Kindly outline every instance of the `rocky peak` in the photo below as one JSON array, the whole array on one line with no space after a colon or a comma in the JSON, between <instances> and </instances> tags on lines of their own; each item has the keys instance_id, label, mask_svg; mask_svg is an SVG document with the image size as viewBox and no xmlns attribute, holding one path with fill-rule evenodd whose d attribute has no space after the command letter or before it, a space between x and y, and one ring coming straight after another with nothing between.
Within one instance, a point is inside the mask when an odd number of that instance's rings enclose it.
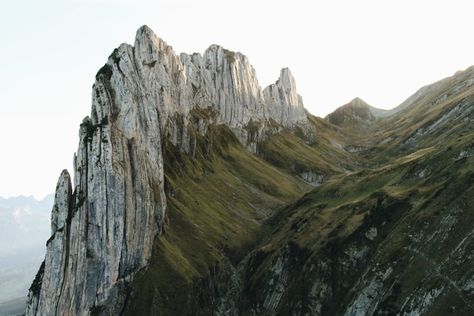
<instances>
[{"instance_id":1,"label":"rocky peak","mask_svg":"<svg viewBox=\"0 0 474 316\"><path fill-rule=\"evenodd\" d=\"M145 56L153 56L156 60L159 52L169 52L170 54L174 54L172 47L168 45L165 41L158 37L156 35L148 26L144 25L137 30L136 35L134 47L139 53L136 55Z\"/></svg>"},{"instance_id":2,"label":"rocky peak","mask_svg":"<svg viewBox=\"0 0 474 316\"><path fill-rule=\"evenodd\" d=\"M212 45L204 52L203 59L205 68L210 75L211 81L211 85L217 97L215 101L215 106L220 114L220 120L231 127L241 127L246 125L251 119L256 120L264 120L264 102L262 92L254 69L250 63L247 57L240 53L233 52L216 45Z\"/></svg>"},{"instance_id":3,"label":"rocky peak","mask_svg":"<svg viewBox=\"0 0 474 316\"><path fill-rule=\"evenodd\" d=\"M297 93L295 80L289 68L283 68L280 72L280 76L276 84L281 90L285 92L285 94L288 98L288 104L292 106L298 106L303 104L300 101L300 97Z\"/></svg>"},{"instance_id":4,"label":"rocky peak","mask_svg":"<svg viewBox=\"0 0 474 316\"><path fill-rule=\"evenodd\" d=\"M265 101L268 106L269 117L286 126L291 126L298 122L304 121L306 118L306 113L301 96L297 94L296 84L289 68L283 68L280 72L280 76L276 83L272 84L265 88L263 92Z\"/></svg>"},{"instance_id":5,"label":"rocky peak","mask_svg":"<svg viewBox=\"0 0 474 316\"><path fill-rule=\"evenodd\" d=\"M69 215L68 212L70 207L72 192L71 178L67 170L63 170L59 178L56 189L54 204L52 211L51 220L51 235L53 236L57 230L62 229L66 223L66 220Z\"/></svg>"},{"instance_id":6,"label":"rocky peak","mask_svg":"<svg viewBox=\"0 0 474 316\"><path fill-rule=\"evenodd\" d=\"M372 109L375 109L359 97L356 97L346 104L338 108L327 116L326 119L333 124L341 126L357 124L361 124L365 125L376 119Z\"/></svg>"},{"instance_id":7,"label":"rocky peak","mask_svg":"<svg viewBox=\"0 0 474 316\"><path fill-rule=\"evenodd\" d=\"M349 107L356 108L365 109L370 108L370 105L362 99L358 97L356 97L350 101L346 106L351 106Z\"/></svg>"}]
</instances>

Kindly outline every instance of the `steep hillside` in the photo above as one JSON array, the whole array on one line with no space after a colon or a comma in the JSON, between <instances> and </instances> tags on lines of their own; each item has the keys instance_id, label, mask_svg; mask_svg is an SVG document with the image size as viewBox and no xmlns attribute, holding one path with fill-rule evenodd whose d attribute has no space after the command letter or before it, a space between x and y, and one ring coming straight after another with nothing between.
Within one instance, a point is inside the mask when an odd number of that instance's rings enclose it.
<instances>
[{"instance_id":1,"label":"steep hillside","mask_svg":"<svg viewBox=\"0 0 474 316\"><path fill-rule=\"evenodd\" d=\"M373 153L376 153L378 157L384 160L422 148L437 145L441 143L455 145L458 137L462 138L472 131L473 123L472 113L474 110L472 105L474 101L474 66L462 71L458 72L453 76L422 88L396 109L396 113L383 120L380 120L372 126L371 133L374 143Z\"/></svg>"},{"instance_id":2,"label":"steep hillside","mask_svg":"<svg viewBox=\"0 0 474 316\"><path fill-rule=\"evenodd\" d=\"M224 296L230 314L329 315L470 315L474 313L473 286L474 271L472 263L474 186L474 92L471 87L473 74L471 68L419 91L389 117L375 120L369 124L358 119L356 124L342 125L346 134L356 129L361 132L358 136L370 145L356 153L368 163L368 167L352 173L336 176L288 206L267 222L273 230L241 265L238 275L242 284L238 295Z\"/></svg>"},{"instance_id":3,"label":"steep hillside","mask_svg":"<svg viewBox=\"0 0 474 316\"><path fill-rule=\"evenodd\" d=\"M474 313L472 284L474 269L472 264L474 183L474 152L469 153L474 136L472 132L467 138L450 148L449 144L423 149L402 157L382 167L357 172L347 176L335 177L287 207L268 222L273 231L246 260L239 276L243 285L240 294L232 298L235 302L229 310L236 314L257 315L263 313L286 315L384 315L389 314L470 315Z\"/></svg>"},{"instance_id":4,"label":"steep hillside","mask_svg":"<svg viewBox=\"0 0 474 316\"><path fill-rule=\"evenodd\" d=\"M185 295L178 294L181 304L170 304L176 309L160 311L157 306L168 307L167 303L150 299L143 305L142 298L152 294L144 284L155 284L165 292L168 288L146 274L145 282L135 287L143 289L131 294L132 301L138 302L128 308L128 313L209 315L256 315L267 314L290 315L390 315L394 314L467 315L474 313L472 281L474 274L471 258L473 238L472 224L474 220L472 209L474 193L474 129L467 133L448 142L414 150L375 167L363 168L351 173L340 173L297 200L280 209L266 220L247 255L228 256L215 260L213 268L201 275ZM294 135L281 133L273 136L287 143ZM456 127L462 132L469 128L470 120L464 120L464 124ZM448 138L452 131L444 129L435 134ZM463 114L469 119L474 118L473 112L467 111ZM288 161L299 161L297 156L288 157ZM156 287L156 298L163 294ZM175 293L185 288L181 283ZM173 263L165 271L174 267Z\"/></svg>"}]
</instances>

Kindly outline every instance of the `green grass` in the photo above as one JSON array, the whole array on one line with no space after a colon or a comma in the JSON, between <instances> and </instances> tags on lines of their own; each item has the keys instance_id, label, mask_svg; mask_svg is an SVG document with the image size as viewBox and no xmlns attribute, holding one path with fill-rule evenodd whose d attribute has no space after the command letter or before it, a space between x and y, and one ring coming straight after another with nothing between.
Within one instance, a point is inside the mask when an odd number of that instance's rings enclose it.
<instances>
[{"instance_id":1,"label":"green grass","mask_svg":"<svg viewBox=\"0 0 474 316\"><path fill-rule=\"evenodd\" d=\"M465 213L474 202L474 156L464 161L454 161L459 149L468 147L474 136L474 132L460 142L441 144L437 146L420 149L394 159L388 164L347 174L336 175L326 183L307 194L299 200L285 208L270 221L273 231L259 247L260 251L266 254L264 259L259 265L252 277L250 293L258 296L269 280L269 269L276 257L291 243L295 243L302 249L311 253L304 266L314 265L318 258L331 258L338 261L338 256L344 257L344 251L351 244L368 244L371 248L371 257L382 265L392 265L395 269L394 273L400 281L402 292L387 300L386 308L400 308L403 301L420 286L429 290L432 285L427 281L436 279L437 275L431 265L440 265L444 262L459 262L450 259L449 254L472 230L473 212L459 214L463 220L457 220L455 229L451 230L445 239L435 241L414 244L411 236L422 235L425 241L439 230L446 215L456 205L461 205ZM473 271L468 267L453 267L451 263L440 274L449 275L455 279L461 278L464 274L456 276L456 271ZM369 242L363 234L369 226L378 227L378 238L373 242ZM445 300L460 303L462 295L451 291ZM415 256L405 249L413 246L427 257ZM355 271L350 275L339 275L340 279L352 278L363 273L364 269ZM416 171L428 168L432 171L424 177L415 177ZM348 289L339 288L340 297L339 302L343 301ZM437 303L436 308L449 308L443 303ZM471 310L463 304L460 304L461 310ZM292 269L302 269L296 266ZM446 150L449 145L452 149Z\"/></svg>"},{"instance_id":2,"label":"green grass","mask_svg":"<svg viewBox=\"0 0 474 316\"><path fill-rule=\"evenodd\" d=\"M136 278L134 297L140 297L140 304L129 306L128 312L132 314L150 314L152 306L158 305L164 311L174 314L187 314L193 288L199 280L208 278L213 267L226 258L235 264L240 261L255 244L260 237L264 221L273 214L274 210L299 196L310 188L307 184L271 165L244 149L229 130L222 126L213 126L204 137L195 133L197 147L193 157L186 155L169 143L165 145L165 164L167 203L166 223L162 236L156 240L155 247L149 268Z\"/></svg>"}]
</instances>

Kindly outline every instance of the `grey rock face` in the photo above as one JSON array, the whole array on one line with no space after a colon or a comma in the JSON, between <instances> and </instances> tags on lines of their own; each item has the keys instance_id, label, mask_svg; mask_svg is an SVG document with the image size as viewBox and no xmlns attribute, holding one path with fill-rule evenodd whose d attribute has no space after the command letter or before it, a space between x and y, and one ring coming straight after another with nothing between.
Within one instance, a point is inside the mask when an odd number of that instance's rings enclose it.
<instances>
[{"instance_id":1,"label":"grey rock face","mask_svg":"<svg viewBox=\"0 0 474 316\"><path fill-rule=\"evenodd\" d=\"M227 124L246 147L255 152L257 142L263 138L265 127L270 118L288 128L307 118L301 99L296 93L295 81L287 69L283 70L280 80L266 90L266 98L258 83L254 69L244 55L228 51L216 45L211 46L203 55L176 55L170 46L156 36L147 26L138 29L134 46L123 44L112 53L107 63L98 73L93 87L91 116L84 119L80 129L80 142L74 161L74 189L67 171L62 173L58 183L52 217L52 236L47 243L47 251L43 273L39 274L29 294L27 315L86 315L97 312L104 314L118 314L125 298L123 289L137 271L146 266L151 254L154 239L161 231L166 210L166 197L164 191L164 178L162 144L167 138L184 151L190 153L192 140L187 128L194 111L215 111L215 124ZM248 126L252 122L259 122L257 130L249 131ZM206 126L201 124L199 131L206 132Z\"/></svg>"},{"instance_id":2,"label":"grey rock face","mask_svg":"<svg viewBox=\"0 0 474 316\"><path fill-rule=\"evenodd\" d=\"M299 176L307 182L313 185L314 186L319 186L323 182L325 177L323 174L319 174L312 171L306 171L299 175Z\"/></svg>"},{"instance_id":3,"label":"grey rock face","mask_svg":"<svg viewBox=\"0 0 474 316\"><path fill-rule=\"evenodd\" d=\"M66 223L66 220L69 214L68 213L71 200L72 191L71 180L69 174L67 170L63 170L58 181L55 196L55 201L54 206L52 210L51 221L51 235L53 236L58 230L63 228Z\"/></svg>"},{"instance_id":4,"label":"grey rock face","mask_svg":"<svg viewBox=\"0 0 474 316\"><path fill-rule=\"evenodd\" d=\"M66 257L65 245L66 237L66 231L65 227L67 219L69 216L70 204L72 196L72 191L71 180L68 172L65 169L60 175L56 189L55 200L52 212L51 221L51 232L52 236L47 243L47 250L43 270L43 274L40 280L35 280L28 297L27 314L35 314L38 312L47 315L53 315L56 311L56 301L60 294L61 288L61 281L64 276L64 268ZM41 292L32 290L35 287L41 289ZM35 286L35 282L38 282Z\"/></svg>"},{"instance_id":5,"label":"grey rock face","mask_svg":"<svg viewBox=\"0 0 474 316\"><path fill-rule=\"evenodd\" d=\"M281 70L280 77L276 83L269 86L263 90L266 104L268 104L269 117L284 126L291 126L298 122L304 122L306 119L306 111L303 104L302 97L297 94L295 81L288 67Z\"/></svg>"}]
</instances>

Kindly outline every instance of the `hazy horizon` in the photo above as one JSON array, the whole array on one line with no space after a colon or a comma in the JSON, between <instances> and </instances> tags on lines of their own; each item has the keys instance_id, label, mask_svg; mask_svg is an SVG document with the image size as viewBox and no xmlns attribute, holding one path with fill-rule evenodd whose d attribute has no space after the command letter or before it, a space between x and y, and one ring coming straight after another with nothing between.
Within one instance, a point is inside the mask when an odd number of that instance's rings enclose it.
<instances>
[{"instance_id":1,"label":"hazy horizon","mask_svg":"<svg viewBox=\"0 0 474 316\"><path fill-rule=\"evenodd\" d=\"M194 1L179 1L84 0L52 0L40 2L20 0L3 4L0 12L3 46L0 55L2 93L0 93L0 132L4 153L0 159L0 196L34 195L37 199L53 192L61 170L68 169L72 175L73 154L77 148L79 124L90 111L92 86L96 72L106 61L110 53L122 42L133 43L136 30L143 24L148 25L178 53L202 52L213 43L246 55L255 68L262 88L277 80L281 68L290 67L306 107L313 115L324 116L357 96L373 106L385 109L396 107L423 86L449 76L474 64L474 44L470 39L472 5L468 0L450 3L435 1L399 1L389 4L374 0L317 2L295 1L254 1L226 2L214 0Z\"/></svg>"}]
</instances>

